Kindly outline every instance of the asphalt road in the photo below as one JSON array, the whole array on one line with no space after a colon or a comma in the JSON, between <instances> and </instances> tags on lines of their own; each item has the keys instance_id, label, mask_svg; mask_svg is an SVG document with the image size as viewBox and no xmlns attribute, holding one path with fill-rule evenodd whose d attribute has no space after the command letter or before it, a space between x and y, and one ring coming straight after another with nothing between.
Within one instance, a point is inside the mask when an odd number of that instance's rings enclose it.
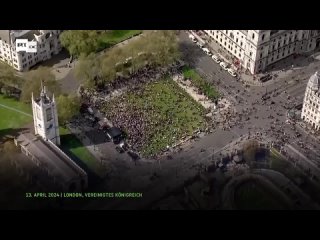
<instances>
[{"instance_id":1,"label":"asphalt road","mask_svg":"<svg viewBox=\"0 0 320 240\"><path fill-rule=\"evenodd\" d=\"M298 152L303 153L303 149L296 144L295 130L291 129L292 126L285 124L287 110L283 107L288 104L287 96L297 97L296 103L302 100L307 80L315 72L312 72L316 66L305 67L300 73L299 83L294 80L295 71L284 79L276 79L274 83L267 87L251 87L247 90L242 83L227 73L198 47L188 39L187 33L182 32L180 38L184 60L195 68L206 80L211 82L233 103L236 113L234 118L227 121L226 126L234 122L230 129L224 131L220 129L186 146L182 152L172 154L172 159L163 158L158 160L151 159L139 162L136 166L132 161L115 157L111 154L109 161L113 164L114 171L112 175L98 187L99 191L118 191L143 192L144 198L133 200L128 199L94 200L84 208L95 209L133 209L142 208L169 192L178 187L198 173L201 165L208 165L212 163L212 155L225 147L229 143L237 141L240 136L257 132L265 133L270 141L276 141L285 136L289 138L285 142L295 148ZM304 162L306 167L314 168L320 160L319 150L320 144L309 137L307 133L297 127L297 131L301 133L300 139L312 147L306 154L315 165ZM265 101L261 100L262 94L278 91L279 94ZM110 154L109 150L105 147L106 155ZM244 109L251 113L243 113ZM273 124L274 130L270 129ZM272 100L276 104L271 104Z\"/></svg>"}]
</instances>

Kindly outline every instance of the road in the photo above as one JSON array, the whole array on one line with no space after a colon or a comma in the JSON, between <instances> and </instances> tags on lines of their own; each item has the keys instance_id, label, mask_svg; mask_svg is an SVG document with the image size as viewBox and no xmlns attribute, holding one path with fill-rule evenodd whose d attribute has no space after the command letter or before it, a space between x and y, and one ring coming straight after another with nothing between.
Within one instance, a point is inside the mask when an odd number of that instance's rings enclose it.
<instances>
[{"instance_id":1,"label":"road","mask_svg":"<svg viewBox=\"0 0 320 240\"><path fill-rule=\"evenodd\" d=\"M263 87L254 87L246 88L242 82L238 81L226 72L199 48L189 40L187 33L181 32L180 39L180 44L182 52L182 58L199 72L207 81L211 82L233 103L236 114L226 122L226 127L231 127L224 131L219 128L214 132L185 147L181 152L172 154L172 159L162 158L158 160L143 161L136 165L132 161L121 160L121 165L116 158L107 159L112 163L115 170L111 176L97 188L101 191L116 191L143 192L143 199L137 200L120 199L102 200L93 200L85 207L91 209L138 209L146 206L167 193L180 186L186 181L197 174L201 165L208 165L212 163L212 153L220 151L232 142L238 141L240 136L257 132L264 133L270 142L277 142L283 138L283 143L289 144L299 152L303 152L302 148L296 144L296 131L301 133L300 138L315 149L320 149L319 142L312 141L306 132L298 128L294 129L289 125L285 123L287 110L285 109L289 104L287 100L288 94L292 97L297 97L296 102L301 101L308 78L313 74L314 66L309 66L300 71L299 83L294 80L295 70L285 78L275 80L273 86ZM312 162L320 161L320 154L314 150ZM267 91L271 98L263 102L261 98ZM306 166L314 169L315 165L305 162ZM275 92L279 92L277 96L270 95ZM310 74L305 72L310 68Z\"/></svg>"}]
</instances>

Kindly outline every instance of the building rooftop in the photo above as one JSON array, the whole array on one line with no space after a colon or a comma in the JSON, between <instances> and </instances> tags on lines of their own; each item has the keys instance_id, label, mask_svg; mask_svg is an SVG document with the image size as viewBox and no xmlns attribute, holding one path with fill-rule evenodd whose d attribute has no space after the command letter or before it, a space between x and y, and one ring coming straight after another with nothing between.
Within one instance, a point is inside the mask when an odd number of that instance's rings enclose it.
<instances>
[{"instance_id":1,"label":"building rooftop","mask_svg":"<svg viewBox=\"0 0 320 240\"><path fill-rule=\"evenodd\" d=\"M312 75L309 80L308 85L313 91L318 91L320 86L319 87L320 80L319 82L320 76L318 72L314 72L316 73Z\"/></svg>"},{"instance_id":2,"label":"building rooftop","mask_svg":"<svg viewBox=\"0 0 320 240\"><path fill-rule=\"evenodd\" d=\"M7 42L8 43L10 43L10 30L0 30L0 40L3 40Z\"/></svg>"},{"instance_id":3,"label":"building rooftop","mask_svg":"<svg viewBox=\"0 0 320 240\"><path fill-rule=\"evenodd\" d=\"M86 173L77 165L65 154L56 146L52 143L45 141L40 138L29 132L26 132L19 135L17 139L18 143L23 146L47 168L51 175L55 176L55 178L61 179L66 183L80 176L86 176Z\"/></svg>"},{"instance_id":4,"label":"building rooftop","mask_svg":"<svg viewBox=\"0 0 320 240\"><path fill-rule=\"evenodd\" d=\"M14 34L15 38L20 39L28 39L28 41L30 41L35 40L35 36L33 35L40 35L40 31L38 30L12 30L13 34Z\"/></svg>"}]
</instances>

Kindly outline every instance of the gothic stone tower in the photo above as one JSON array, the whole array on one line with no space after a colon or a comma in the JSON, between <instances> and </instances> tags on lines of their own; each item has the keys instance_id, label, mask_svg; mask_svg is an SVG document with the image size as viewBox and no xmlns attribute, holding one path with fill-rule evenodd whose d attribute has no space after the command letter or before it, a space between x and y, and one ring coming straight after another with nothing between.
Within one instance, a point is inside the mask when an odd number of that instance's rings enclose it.
<instances>
[{"instance_id":1,"label":"gothic stone tower","mask_svg":"<svg viewBox=\"0 0 320 240\"><path fill-rule=\"evenodd\" d=\"M40 135L43 139L47 141L49 140L55 144L60 145L59 125L58 122L57 108L54 96L53 94L52 100L48 97L46 87L41 86L41 93L39 98L34 99L33 92L32 95L32 105L34 122L35 134Z\"/></svg>"}]
</instances>

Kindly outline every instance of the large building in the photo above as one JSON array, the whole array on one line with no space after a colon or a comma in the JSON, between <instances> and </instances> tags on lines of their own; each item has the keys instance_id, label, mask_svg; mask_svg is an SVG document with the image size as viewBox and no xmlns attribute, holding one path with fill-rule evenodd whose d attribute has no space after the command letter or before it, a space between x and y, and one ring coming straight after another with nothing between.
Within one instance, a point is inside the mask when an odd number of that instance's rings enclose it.
<instances>
[{"instance_id":1,"label":"large building","mask_svg":"<svg viewBox=\"0 0 320 240\"><path fill-rule=\"evenodd\" d=\"M36 64L51 58L54 55L59 53L62 49L60 44L59 37L61 30L0 30L0 61L5 62L19 71L26 71ZM16 39L28 39L28 41L33 41L37 42L37 53L16 52Z\"/></svg>"},{"instance_id":2,"label":"large building","mask_svg":"<svg viewBox=\"0 0 320 240\"><path fill-rule=\"evenodd\" d=\"M251 74L256 74L265 71L268 66L293 54L297 54L309 52L317 49L320 45L320 30L204 30L211 39L223 49L233 56L233 60L244 68L249 70Z\"/></svg>"},{"instance_id":3,"label":"large building","mask_svg":"<svg viewBox=\"0 0 320 240\"><path fill-rule=\"evenodd\" d=\"M304 98L303 106L301 116L302 119L309 124L316 130L320 130L320 75L317 71L315 74L311 76L308 82Z\"/></svg>"},{"instance_id":4,"label":"large building","mask_svg":"<svg viewBox=\"0 0 320 240\"><path fill-rule=\"evenodd\" d=\"M41 178L43 183L45 178L51 181L49 182L54 182L56 189L69 192L82 191L88 186L88 181L86 172L80 167L57 146L60 145L59 126L57 112L57 107L54 98L50 98L45 87L42 87L41 93L39 98L34 98L32 94L32 103L34 123L34 133L28 130L21 133L15 140L16 145L20 147L22 152L28 156L39 168L39 172L45 173L45 176Z\"/></svg>"}]
</instances>

